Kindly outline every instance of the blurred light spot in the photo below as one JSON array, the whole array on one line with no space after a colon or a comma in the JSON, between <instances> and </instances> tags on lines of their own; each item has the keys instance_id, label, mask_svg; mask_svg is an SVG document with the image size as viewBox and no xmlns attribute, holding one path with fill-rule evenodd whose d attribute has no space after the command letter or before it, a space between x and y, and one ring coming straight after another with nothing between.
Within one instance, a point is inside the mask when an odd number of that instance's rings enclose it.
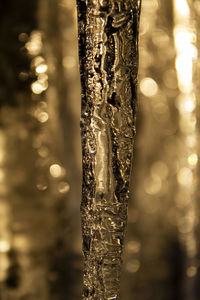
<instances>
[{"instance_id":1,"label":"blurred light spot","mask_svg":"<svg viewBox=\"0 0 200 300\"><path fill-rule=\"evenodd\" d=\"M41 56L36 56L32 61L31 63L32 67L36 67L35 68L44 63L45 61L43 57Z\"/></svg>"},{"instance_id":2,"label":"blurred light spot","mask_svg":"<svg viewBox=\"0 0 200 300\"><path fill-rule=\"evenodd\" d=\"M48 118L48 113L44 112L40 112L37 114L37 118L39 122L43 123L47 122L47 121L49 117Z\"/></svg>"},{"instance_id":3,"label":"blurred light spot","mask_svg":"<svg viewBox=\"0 0 200 300\"><path fill-rule=\"evenodd\" d=\"M191 166L195 166L198 162L198 155L195 153L191 154L188 158L188 162Z\"/></svg>"},{"instance_id":4,"label":"blurred light spot","mask_svg":"<svg viewBox=\"0 0 200 300\"><path fill-rule=\"evenodd\" d=\"M37 82L32 83L31 88L33 93L36 94L41 94L44 90L42 85L39 81L35 81Z\"/></svg>"},{"instance_id":5,"label":"blurred light spot","mask_svg":"<svg viewBox=\"0 0 200 300\"><path fill-rule=\"evenodd\" d=\"M20 33L18 36L19 41L22 42L26 42L28 39L28 35L25 33Z\"/></svg>"},{"instance_id":6,"label":"blurred light spot","mask_svg":"<svg viewBox=\"0 0 200 300\"><path fill-rule=\"evenodd\" d=\"M160 177L161 179L165 179L167 177L168 173L168 169L167 165L163 162L162 161L158 161L156 162L155 162L151 168L151 172L152 176L156 175Z\"/></svg>"},{"instance_id":7,"label":"blurred light spot","mask_svg":"<svg viewBox=\"0 0 200 300\"><path fill-rule=\"evenodd\" d=\"M70 189L70 187L68 183L66 182L61 182L58 184L58 188L59 192L63 194L68 192Z\"/></svg>"},{"instance_id":8,"label":"blurred light spot","mask_svg":"<svg viewBox=\"0 0 200 300\"><path fill-rule=\"evenodd\" d=\"M42 36L40 31L33 31L31 34L29 42L26 43L26 47L29 53L34 56L34 55L38 55L41 51L42 45Z\"/></svg>"},{"instance_id":9,"label":"blurred light spot","mask_svg":"<svg viewBox=\"0 0 200 300\"><path fill-rule=\"evenodd\" d=\"M42 84L45 89L48 87L48 75L46 73L42 73L38 75L38 81Z\"/></svg>"},{"instance_id":10,"label":"blurred light spot","mask_svg":"<svg viewBox=\"0 0 200 300\"><path fill-rule=\"evenodd\" d=\"M186 0L175 0L175 8L177 11L177 13L184 17L189 15L190 12L189 7Z\"/></svg>"},{"instance_id":11,"label":"blurred light spot","mask_svg":"<svg viewBox=\"0 0 200 300\"><path fill-rule=\"evenodd\" d=\"M67 69L71 69L75 67L76 63L76 59L72 56L65 56L63 59L63 66Z\"/></svg>"},{"instance_id":12,"label":"blurred light spot","mask_svg":"<svg viewBox=\"0 0 200 300\"><path fill-rule=\"evenodd\" d=\"M196 99L194 95L181 95L177 98L176 103L176 105L178 109L182 112L190 112L194 111L194 110L196 106Z\"/></svg>"},{"instance_id":13,"label":"blurred light spot","mask_svg":"<svg viewBox=\"0 0 200 300\"><path fill-rule=\"evenodd\" d=\"M42 183L39 183L36 185L38 190L43 191L47 190L47 185Z\"/></svg>"},{"instance_id":14,"label":"blurred light spot","mask_svg":"<svg viewBox=\"0 0 200 300\"><path fill-rule=\"evenodd\" d=\"M9 251L10 249L10 243L8 241L4 240L0 240L0 252L2 253L3 252L4 253Z\"/></svg>"},{"instance_id":15,"label":"blurred light spot","mask_svg":"<svg viewBox=\"0 0 200 300\"><path fill-rule=\"evenodd\" d=\"M64 175L65 173L64 167L63 169L60 165L56 164L52 164L50 167L50 173L52 177L57 178L58 178Z\"/></svg>"},{"instance_id":16,"label":"blurred light spot","mask_svg":"<svg viewBox=\"0 0 200 300\"><path fill-rule=\"evenodd\" d=\"M181 91L185 93L190 92L191 92L192 88L192 71L193 63L186 53L182 54L179 54L176 59L176 67L178 74L179 87Z\"/></svg>"},{"instance_id":17,"label":"blurred light spot","mask_svg":"<svg viewBox=\"0 0 200 300\"><path fill-rule=\"evenodd\" d=\"M151 177L145 180L144 185L145 192L150 195L154 195L158 193L161 190L162 184L161 178L158 176L155 176Z\"/></svg>"},{"instance_id":18,"label":"blurred light spot","mask_svg":"<svg viewBox=\"0 0 200 300\"><path fill-rule=\"evenodd\" d=\"M47 71L48 67L46 64L41 64L37 66L36 69L36 73L40 74L41 73L45 73Z\"/></svg>"},{"instance_id":19,"label":"blurred light spot","mask_svg":"<svg viewBox=\"0 0 200 300\"><path fill-rule=\"evenodd\" d=\"M137 253L139 252L141 248L141 244L137 241L133 241L135 240L128 242L127 245L127 251L133 253Z\"/></svg>"},{"instance_id":20,"label":"blurred light spot","mask_svg":"<svg viewBox=\"0 0 200 300\"><path fill-rule=\"evenodd\" d=\"M184 167L185 168L181 168L177 175L177 179L179 183L179 184L184 185L191 185L193 181L193 175L192 171L188 168Z\"/></svg>"},{"instance_id":21,"label":"blurred light spot","mask_svg":"<svg viewBox=\"0 0 200 300\"><path fill-rule=\"evenodd\" d=\"M175 26L174 32L175 42L176 48L179 53L184 53L188 54L188 56L193 58L194 59L198 58L197 57L197 49L193 43L197 42L196 41L196 37L195 33L190 30L189 28L178 25L179 26Z\"/></svg>"},{"instance_id":22,"label":"blurred light spot","mask_svg":"<svg viewBox=\"0 0 200 300\"><path fill-rule=\"evenodd\" d=\"M158 86L156 82L151 78L145 77L147 78L142 79L140 85L140 89L143 94L148 97L152 97L156 95L158 91Z\"/></svg>"},{"instance_id":23,"label":"blurred light spot","mask_svg":"<svg viewBox=\"0 0 200 300\"><path fill-rule=\"evenodd\" d=\"M133 260L127 263L126 268L128 272L135 273L140 269L140 261L137 259L133 259Z\"/></svg>"},{"instance_id":24,"label":"blurred light spot","mask_svg":"<svg viewBox=\"0 0 200 300\"><path fill-rule=\"evenodd\" d=\"M197 268L194 266L190 266L187 270L187 276L190 277L194 277L197 273Z\"/></svg>"}]
</instances>

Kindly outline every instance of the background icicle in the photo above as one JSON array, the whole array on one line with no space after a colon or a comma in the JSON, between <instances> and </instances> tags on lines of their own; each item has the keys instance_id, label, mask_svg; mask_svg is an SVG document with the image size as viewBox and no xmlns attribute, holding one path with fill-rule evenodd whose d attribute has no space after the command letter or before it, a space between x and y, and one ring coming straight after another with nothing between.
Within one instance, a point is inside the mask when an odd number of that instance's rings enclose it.
<instances>
[{"instance_id":1,"label":"background icicle","mask_svg":"<svg viewBox=\"0 0 200 300\"><path fill-rule=\"evenodd\" d=\"M129 0L87 1L78 0L79 36L80 47L79 51L82 92L82 107L81 126L83 161L83 172L82 201L81 206L84 260L83 299L119 299L119 288L122 250L127 217L127 206L129 195L129 182L133 148L133 140L135 133L135 116L138 61L138 28L140 9L140 2L136 0Z\"/></svg>"}]
</instances>

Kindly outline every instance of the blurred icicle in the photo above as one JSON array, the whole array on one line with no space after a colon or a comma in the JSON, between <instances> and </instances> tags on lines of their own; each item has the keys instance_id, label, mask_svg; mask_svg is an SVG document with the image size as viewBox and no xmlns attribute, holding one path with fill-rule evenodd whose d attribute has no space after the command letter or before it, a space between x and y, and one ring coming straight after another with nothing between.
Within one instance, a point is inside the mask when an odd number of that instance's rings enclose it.
<instances>
[{"instance_id":1,"label":"blurred icicle","mask_svg":"<svg viewBox=\"0 0 200 300\"><path fill-rule=\"evenodd\" d=\"M185 1L174 0L174 20L175 24L174 31L174 37L176 52L176 67L179 91L179 96L176 100L179 116L179 137L180 141L179 160L179 169L177 174L178 192L176 196L177 202L179 204L177 212L177 221L180 239L185 255L185 260L184 289L185 299L196 299L195 282L197 274L198 265L197 260L197 242L196 235L198 220L198 216L197 211L198 207L196 198L197 192L197 177L198 155L198 144L199 136L197 127L198 121L198 102L195 84L195 72L198 62L197 35L197 29L192 14L192 7L189 6L190 1Z\"/></svg>"},{"instance_id":2,"label":"blurred icicle","mask_svg":"<svg viewBox=\"0 0 200 300\"><path fill-rule=\"evenodd\" d=\"M134 0L113 0L101 1L77 0L79 28L79 48L82 91L82 107L81 126L83 161L82 201L81 206L84 260L83 299L119 299L119 290L121 263L121 256L123 248L124 234L127 218L127 206L129 195L129 184L135 129L135 116L138 63L138 30L140 10L140 1Z\"/></svg>"}]
</instances>

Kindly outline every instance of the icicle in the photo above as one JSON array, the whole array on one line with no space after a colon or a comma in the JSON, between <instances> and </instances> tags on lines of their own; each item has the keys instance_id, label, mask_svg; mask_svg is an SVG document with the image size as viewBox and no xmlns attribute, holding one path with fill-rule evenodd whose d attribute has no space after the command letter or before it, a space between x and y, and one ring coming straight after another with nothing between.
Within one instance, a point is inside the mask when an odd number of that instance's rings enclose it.
<instances>
[{"instance_id":1,"label":"icicle","mask_svg":"<svg viewBox=\"0 0 200 300\"><path fill-rule=\"evenodd\" d=\"M82 92L82 107L81 126L83 162L82 202L81 207L84 261L83 299L111 299L119 299L119 292L121 259L127 216L127 206L129 195L129 184L133 147L133 141L135 133L135 118L138 59L138 30L140 10L140 1L136 0L77 0L79 28L79 49Z\"/></svg>"}]
</instances>

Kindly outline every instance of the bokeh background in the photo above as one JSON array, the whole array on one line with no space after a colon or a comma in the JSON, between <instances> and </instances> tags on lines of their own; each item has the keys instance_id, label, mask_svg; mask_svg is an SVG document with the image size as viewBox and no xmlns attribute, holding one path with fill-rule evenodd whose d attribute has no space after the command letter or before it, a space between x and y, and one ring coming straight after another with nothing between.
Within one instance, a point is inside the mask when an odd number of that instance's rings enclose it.
<instances>
[{"instance_id":1,"label":"bokeh background","mask_svg":"<svg viewBox=\"0 0 200 300\"><path fill-rule=\"evenodd\" d=\"M80 109L81 105L78 60L76 5L75 0L0 0L0 201L0 300L81 300L82 263L80 218L79 209L81 194L81 145L79 127ZM199 58L200 0L143 0L140 31L140 60L138 93L137 134L135 143L128 225L122 274L121 293L121 300L200 300L199 194L198 165L199 139Z\"/></svg>"}]
</instances>

